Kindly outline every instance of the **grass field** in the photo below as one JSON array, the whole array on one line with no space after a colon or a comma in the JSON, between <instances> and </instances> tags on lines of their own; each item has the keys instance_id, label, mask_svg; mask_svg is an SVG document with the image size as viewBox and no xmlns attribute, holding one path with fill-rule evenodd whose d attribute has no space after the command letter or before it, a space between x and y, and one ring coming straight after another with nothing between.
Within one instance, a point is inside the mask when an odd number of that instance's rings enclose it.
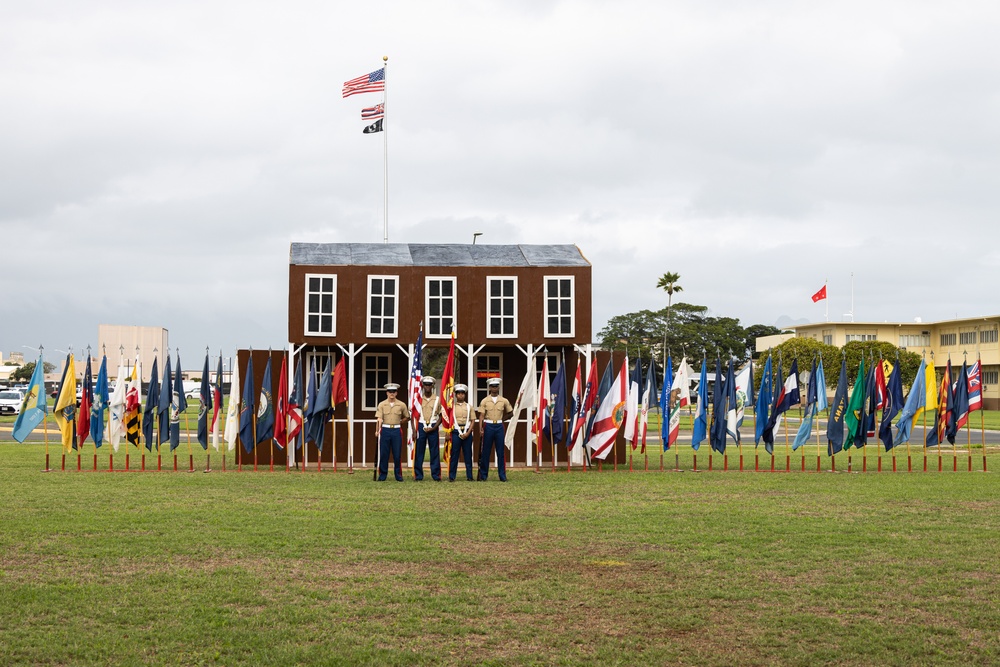
<instances>
[{"instance_id":1,"label":"grass field","mask_svg":"<svg viewBox=\"0 0 1000 667\"><path fill-rule=\"evenodd\" d=\"M0 469L4 491L0 522L0 664L110 664L394 664L690 664L987 665L1000 663L1000 486L993 473L927 474L551 473L511 472L511 483L372 483L370 475L261 473L41 474L42 446L0 443ZM1000 455L991 454L990 468L1000 470Z\"/></svg>"}]
</instances>

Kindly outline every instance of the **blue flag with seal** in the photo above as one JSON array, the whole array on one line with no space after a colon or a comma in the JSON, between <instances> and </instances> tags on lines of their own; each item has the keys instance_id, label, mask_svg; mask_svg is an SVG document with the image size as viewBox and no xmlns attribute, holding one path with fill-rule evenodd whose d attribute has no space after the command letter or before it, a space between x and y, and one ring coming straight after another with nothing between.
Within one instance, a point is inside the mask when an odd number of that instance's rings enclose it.
<instances>
[{"instance_id":1,"label":"blue flag with seal","mask_svg":"<svg viewBox=\"0 0 1000 667\"><path fill-rule=\"evenodd\" d=\"M253 367L251 350L248 356L245 379L241 397L239 436L245 452L249 455L253 450L255 445L254 434L256 413L255 408L255 400L253 388Z\"/></svg>"},{"instance_id":2,"label":"blue flag with seal","mask_svg":"<svg viewBox=\"0 0 1000 667\"><path fill-rule=\"evenodd\" d=\"M199 392L199 408L197 428L197 438L203 449L207 451L209 430L208 415L213 406L212 387L209 381L210 368L209 365L209 354L206 352ZM221 364L221 354L220 356L220 366ZM221 375L220 371L217 375Z\"/></svg>"},{"instance_id":3,"label":"blue flag with seal","mask_svg":"<svg viewBox=\"0 0 1000 667\"><path fill-rule=\"evenodd\" d=\"M673 378L671 357L668 354L663 375L663 383L660 394L659 405L661 424L661 435L663 450L668 451L670 444L669 439L670 417L670 397L672 392Z\"/></svg>"},{"instance_id":4,"label":"blue flag with seal","mask_svg":"<svg viewBox=\"0 0 1000 667\"><path fill-rule=\"evenodd\" d=\"M269 353L265 369L258 401L257 414L256 440L258 444L273 438L275 425L275 416L273 403L272 380L272 361Z\"/></svg>"},{"instance_id":5,"label":"blue flag with seal","mask_svg":"<svg viewBox=\"0 0 1000 667\"><path fill-rule=\"evenodd\" d=\"M105 411L108 407L110 398L107 369L107 358L104 354L100 367L92 401L89 430L91 438L97 449L103 445Z\"/></svg>"},{"instance_id":6,"label":"blue flag with seal","mask_svg":"<svg viewBox=\"0 0 1000 667\"><path fill-rule=\"evenodd\" d=\"M29 434L44 420L47 413L47 401L44 384L44 363L41 353L36 363L26 392L21 404L21 408L13 427L13 438L22 444Z\"/></svg>"}]
</instances>

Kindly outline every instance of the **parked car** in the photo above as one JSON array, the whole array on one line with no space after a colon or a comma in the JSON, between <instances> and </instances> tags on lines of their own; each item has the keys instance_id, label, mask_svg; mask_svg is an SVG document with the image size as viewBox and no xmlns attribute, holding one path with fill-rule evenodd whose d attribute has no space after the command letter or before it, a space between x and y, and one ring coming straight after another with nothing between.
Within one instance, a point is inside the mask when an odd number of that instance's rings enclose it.
<instances>
[{"instance_id":1,"label":"parked car","mask_svg":"<svg viewBox=\"0 0 1000 667\"><path fill-rule=\"evenodd\" d=\"M19 414L24 395L20 391L14 390L8 390L0 392L0 414Z\"/></svg>"}]
</instances>

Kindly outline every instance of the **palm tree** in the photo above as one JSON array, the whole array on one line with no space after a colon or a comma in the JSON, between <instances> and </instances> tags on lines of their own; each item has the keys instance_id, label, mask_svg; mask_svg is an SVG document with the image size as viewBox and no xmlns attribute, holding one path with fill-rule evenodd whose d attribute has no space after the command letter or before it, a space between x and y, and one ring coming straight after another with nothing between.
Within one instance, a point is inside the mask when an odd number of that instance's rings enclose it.
<instances>
[{"instance_id":1,"label":"palm tree","mask_svg":"<svg viewBox=\"0 0 1000 667\"><path fill-rule=\"evenodd\" d=\"M663 355L666 359L666 338L670 320L670 311L672 303L672 297L674 293L683 291L683 287L678 284L679 278L679 273L667 272L660 277L657 283L656 287L665 291L668 295L667 320L664 332Z\"/></svg>"}]
</instances>

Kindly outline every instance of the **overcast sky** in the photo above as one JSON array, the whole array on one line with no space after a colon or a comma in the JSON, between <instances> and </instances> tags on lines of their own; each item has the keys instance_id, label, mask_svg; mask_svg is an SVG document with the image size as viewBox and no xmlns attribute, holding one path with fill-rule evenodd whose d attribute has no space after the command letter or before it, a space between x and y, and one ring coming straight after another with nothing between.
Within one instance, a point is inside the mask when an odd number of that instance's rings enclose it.
<instances>
[{"instance_id":1,"label":"overcast sky","mask_svg":"<svg viewBox=\"0 0 1000 667\"><path fill-rule=\"evenodd\" d=\"M382 138L361 133L360 109L380 101L376 94L341 98L342 82L378 68L388 55L390 242L465 242L482 230L481 243L576 243L594 265L594 333L613 315L667 303L654 284L666 270L680 273L684 299L749 324L823 320L825 309L809 299L828 279L830 318L840 320L850 309L853 271L856 320L928 320L996 314L1000 267L1000 2L803 2L793 1L487 2L16 2L0 1L0 349L6 354L43 343L48 351L96 345L99 323L165 326L188 367L198 367L203 349L285 346L289 242L382 242Z\"/></svg>"}]
</instances>

